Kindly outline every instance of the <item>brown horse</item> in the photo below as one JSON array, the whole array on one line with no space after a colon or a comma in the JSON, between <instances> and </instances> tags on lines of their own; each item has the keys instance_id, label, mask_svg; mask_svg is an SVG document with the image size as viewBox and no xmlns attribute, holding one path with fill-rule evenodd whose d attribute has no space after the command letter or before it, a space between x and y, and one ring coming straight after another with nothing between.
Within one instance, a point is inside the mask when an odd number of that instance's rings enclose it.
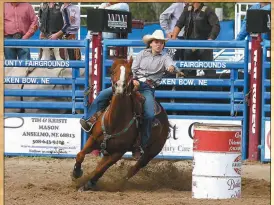
<instances>
[{"instance_id":1,"label":"brown horse","mask_svg":"<svg viewBox=\"0 0 274 205\"><path fill-rule=\"evenodd\" d=\"M96 168L92 173L89 181L84 186L79 189L83 190L87 190L95 188L96 183L100 177L104 174L107 169L121 159L126 152L131 150L136 141L139 131L137 122L138 118L137 116L140 111L140 105L138 98L138 92L136 92L132 81L132 74L131 67L133 59L132 58L128 61L121 59L116 59L111 68L111 76L113 95L110 104L106 110L99 116L98 120L90 132L90 135L84 147L77 155L75 164L72 175L75 179L81 177L83 173L81 166L86 154L92 152L90 151L101 149L107 152L98 164ZM138 160L135 165L130 168L124 179L127 180L132 177L161 151L166 141L169 134L169 127L170 127L167 115L162 106L155 102L155 108L158 108L158 112L155 111L155 121L152 131L152 135L146 148L142 156Z\"/></svg>"}]
</instances>

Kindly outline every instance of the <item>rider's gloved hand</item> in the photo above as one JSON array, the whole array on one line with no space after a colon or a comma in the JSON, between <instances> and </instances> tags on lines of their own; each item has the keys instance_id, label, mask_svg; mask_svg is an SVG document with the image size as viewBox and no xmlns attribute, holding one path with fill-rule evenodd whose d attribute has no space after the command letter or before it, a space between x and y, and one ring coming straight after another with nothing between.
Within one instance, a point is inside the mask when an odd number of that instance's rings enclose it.
<instances>
[{"instance_id":1,"label":"rider's gloved hand","mask_svg":"<svg viewBox=\"0 0 274 205\"><path fill-rule=\"evenodd\" d=\"M134 90L134 91L138 90L140 85L139 81L135 80L133 80Z\"/></svg>"}]
</instances>

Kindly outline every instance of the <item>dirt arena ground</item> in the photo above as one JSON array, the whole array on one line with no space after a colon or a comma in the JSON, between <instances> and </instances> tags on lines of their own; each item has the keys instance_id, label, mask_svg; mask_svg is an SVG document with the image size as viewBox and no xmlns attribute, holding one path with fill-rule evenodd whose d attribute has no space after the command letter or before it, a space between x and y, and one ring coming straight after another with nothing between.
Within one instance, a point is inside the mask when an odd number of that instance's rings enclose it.
<instances>
[{"instance_id":1,"label":"dirt arena ground","mask_svg":"<svg viewBox=\"0 0 274 205\"><path fill-rule=\"evenodd\" d=\"M99 191L87 192L78 192L75 187L84 181L82 180L73 182L70 176L74 163L74 159L31 158L21 157L7 157L5 160L5 205L96 205L172 205L176 204L187 205L232 205L266 205L270 204L270 164L252 163L246 163L243 165L242 182L242 198L229 200L202 200L192 199L191 192L191 161L165 161L153 160L150 164L127 183L122 190L120 185L123 177L129 167L135 161L125 160L120 161L108 170L98 183L98 187ZM83 164L84 172L83 178L85 179L95 166L99 158L87 156Z\"/></svg>"}]
</instances>

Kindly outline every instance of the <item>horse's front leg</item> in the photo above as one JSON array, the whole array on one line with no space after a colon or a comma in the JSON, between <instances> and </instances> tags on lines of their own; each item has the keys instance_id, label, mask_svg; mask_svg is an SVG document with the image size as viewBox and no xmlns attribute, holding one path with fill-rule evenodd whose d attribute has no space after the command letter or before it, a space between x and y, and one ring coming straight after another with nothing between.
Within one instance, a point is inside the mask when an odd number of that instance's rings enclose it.
<instances>
[{"instance_id":1,"label":"horse's front leg","mask_svg":"<svg viewBox=\"0 0 274 205\"><path fill-rule=\"evenodd\" d=\"M92 134L88 139L83 149L77 154L76 158L76 162L74 166L73 172L72 173L72 177L76 179L81 177L83 174L83 170L82 172L81 165L84 160L85 156L85 155L89 153L95 149L94 144L95 146L95 139L94 141Z\"/></svg>"},{"instance_id":2,"label":"horse's front leg","mask_svg":"<svg viewBox=\"0 0 274 205\"><path fill-rule=\"evenodd\" d=\"M114 164L119 160L121 159L124 154L125 153L116 153L106 156L104 156L98 164L94 171L91 173L91 177L89 181L83 186L78 190L81 191L94 190L97 182L99 178L101 178L103 175L107 170L110 167Z\"/></svg>"}]
</instances>

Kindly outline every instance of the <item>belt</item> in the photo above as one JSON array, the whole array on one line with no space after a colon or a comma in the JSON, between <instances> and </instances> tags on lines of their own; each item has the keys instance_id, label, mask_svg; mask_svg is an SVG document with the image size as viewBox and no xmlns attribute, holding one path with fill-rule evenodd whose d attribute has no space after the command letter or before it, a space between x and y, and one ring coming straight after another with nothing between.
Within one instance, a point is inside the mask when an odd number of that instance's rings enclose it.
<instances>
[{"instance_id":1,"label":"belt","mask_svg":"<svg viewBox=\"0 0 274 205\"><path fill-rule=\"evenodd\" d=\"M4 36L4 37L8 37L16 39L20 39L24 36L23 35L22 33L17 33L13 34L9 34Z\"/></svg>"},{"instance_id":2,"label":"belt","mask_svg":"<svg viewBox=\"0 0 274 205\"><path fill-rule=\"evenodd\" d=\"M138 79L138 80L146 84L150 87L154 89L155 88L154 84L152 80L149 80L145 78L142 78Z\"/></svg>"}]
</instances>

